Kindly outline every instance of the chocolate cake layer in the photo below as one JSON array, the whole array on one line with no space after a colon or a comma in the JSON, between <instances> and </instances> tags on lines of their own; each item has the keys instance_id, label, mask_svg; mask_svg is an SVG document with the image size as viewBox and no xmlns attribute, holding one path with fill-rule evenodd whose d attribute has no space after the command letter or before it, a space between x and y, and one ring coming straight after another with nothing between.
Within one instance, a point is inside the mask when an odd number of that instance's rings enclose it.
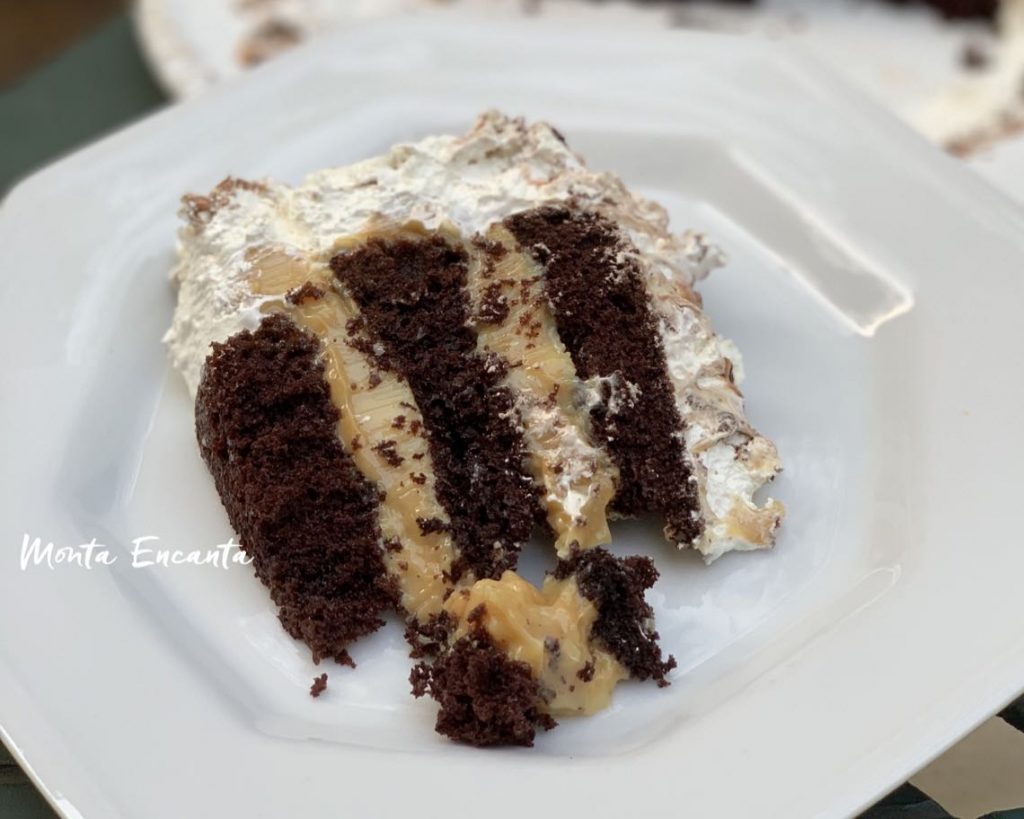
<instances>
[{"instance_id":1,"label":"chocolate cake layer","mask_svg":"<svg viewBox=\"0 0 1024 819\"><path fill-rule=\"evenodd\" d=\"M373 238L350 251L339 253L330 262L335 275L360 306L360 326L352 329L381 369L397 373L408 382L423 417L436 476L436 493L449 514L452 538L460 554L451 572L456 581L469 569L476 578L495 577L515 565L519 551L540 514L539 494L525 469L525 449L509 390L499 387L503 368L478 353L475 334L468 323L469 311L466 287L468 258L465 251L435 234L418 238ZM430 529L436 522L426 519L421 525Z\"/></svg>"},{"instance_id":2,"label":"chocolate cake layer","mask_svg":"<svg viewBox=\"0 0 1024 819\"><path fill-rule=\"evenodd\" d=\"M676 542L692 542L700 533L698 492L682 453L682 426L666 367L665 356L641 274L628 251L632 250L613 223L595 214L551 206L515 214L504 221L509 230L545 270L545 291L551 303L561 340L570 353L580 378L596 380L601 389L590 415L596 440L605 445L620 471L620 483L611 508L632 517L647 512L660 512L667 520L667 534Z\"/></svg>"},{"instance_id":3,"label":"chocolate cake layer","mask_svg":"<svg viewBox=\"0 0 1024 819\"><path fill-rule=\"evenodd\" d=\"M315 661L328 657L351 664L347 646L383 625L381 614L395 605L396 591L385 570L380 549L376 489L362 478L337 438L337 414L325 380L318 341L283 316L267 316L255 331L238 333L222 344L215 344L205 366L196 399L196 430L200 448L243 549L252 557L256 574L269 589L285 630L311 647Z\"/></svg>"},{"instance_id":4,"label":"chocolate cake layer","mask_svg":"<svg viewBox=\"0 0 1024 819\"><path fill-rule=\"evenodd\" d=\"M510 659L483 629L479 628L460 639L434 665L418 664L409 677L416 697L428 695L438 702L439 710L435 727L438 733L457 741L476 746L515 745L532 746L537 728L550 729L556 725L553 717L538 710L541 700L539 685L527 664Z\"/></svg>"},{"instance_id":5,"label":"chocolate cake layer","mask_svg":"<svg viewBox=\"0 0 1024 819\"><path fill-rule=\"evenodd\" d=\"M574 578L582 594L593 602L599 612L592 633L629 672L631 678L639 680L655 680L660 685L667 685L666 673L677 666L673 656L664 661L657 642L658 634L650 628L655 613L644 598L645 591L653 586L659 575L650 558L638 556L617 558L601 548L575 554L570 559L560 562L554 573L556 579Z\"/></svg>"}]
</instances>

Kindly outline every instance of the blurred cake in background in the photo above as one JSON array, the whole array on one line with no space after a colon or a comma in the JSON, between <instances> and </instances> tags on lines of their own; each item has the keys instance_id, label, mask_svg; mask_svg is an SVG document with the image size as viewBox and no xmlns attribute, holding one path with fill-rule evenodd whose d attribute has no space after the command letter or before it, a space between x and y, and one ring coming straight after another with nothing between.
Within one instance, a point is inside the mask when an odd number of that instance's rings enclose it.
<instances>
[{"instance_id":1,"label":"blurred cake in background","mask_svg":"<svg viewBox=\"0 0 1024 819\"><path fill-rule=\"evenodd\" d=\"M704 29L776 38L796 37L932 140L961 155L973 153L1024 129L1024 0L695 0L138 0L135 18L143 47L159 79L174 96L187 97L329 31L367 19L417 14L484 17L495 21L512 16L567 23L605 24L618 33L633 28L641 31L667 27Z\"/></svg>"}]
</instances>

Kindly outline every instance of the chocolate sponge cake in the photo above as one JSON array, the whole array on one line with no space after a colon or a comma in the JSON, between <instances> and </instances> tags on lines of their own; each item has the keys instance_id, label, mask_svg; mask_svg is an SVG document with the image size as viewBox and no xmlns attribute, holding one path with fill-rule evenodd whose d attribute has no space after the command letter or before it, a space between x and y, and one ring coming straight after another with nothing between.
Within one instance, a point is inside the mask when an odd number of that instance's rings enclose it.
<instances>
[{"instance_id":1,"label":"chocolate sponge cake","mask_svg":"<svg viewBox=\"0 0 1024 819\"><path fill-rule=\"evenodd\" d=\"M462 137L433 137L350 167L313 174L300 186L227 179L209 194L184 198L176 316L167 337L172 357L194 394L198 442L233 527L277 606L283 626L319 657L349 662L348 646L380 626L389 609L403 614L419 664L413 672L414 693L439 701L438 732L472 744L528 744L559 715L590 714L606 706L617 683L630 678L665 684L674 660L663 658L644 593L658 576L648 557L616 558L602 547L611 541L610 519L648 515L660 517L668 541L714 560L727 551L769 548L784 511L779 503L754 496L781 469L774 446L744 418L736 348L714 333L692 286L722 258L700 234L669 234L664 210L630 193L615 176L589 171L555 130L491 112ZM538 588L515 573L521 547L537 530L546 534L559 564Z\"/></svg>"}]
</instances>

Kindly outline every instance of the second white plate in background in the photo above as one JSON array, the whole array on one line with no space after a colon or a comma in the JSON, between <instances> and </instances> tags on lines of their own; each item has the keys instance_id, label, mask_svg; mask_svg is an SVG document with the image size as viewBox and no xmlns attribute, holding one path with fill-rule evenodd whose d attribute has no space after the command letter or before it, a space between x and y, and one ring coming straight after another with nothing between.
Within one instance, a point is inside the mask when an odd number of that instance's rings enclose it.
<instances>
[{"instance_id":1,"label":"second white plate in background","mask_svg":"<svg viewBox=\"0 0 1024 819\"><path fill-rule=\"evenodd\" d=\"M1012 137L1024 128L1024 0L1004 0L999 39L992 27L976 21L943 22L934 10L923 6L899 7L869 0L761 0L753 6L701 0L686 3L579 0L260 0L137 0L135 17L140 40L157 76L174 96L189 97L242 72L253 55L269 56L336 30L343 30L367 19L434 16L457 21L471 16L499 26L505 20L527 16L569 28L580 23L606 25L609 38L669 28L688 28L747 34L786 42L807 49L842 72L931 139L942 144L959 142L964 148ZM964 57L968 46L984 64L966 67Z\"/></svg>"}]
</instances>

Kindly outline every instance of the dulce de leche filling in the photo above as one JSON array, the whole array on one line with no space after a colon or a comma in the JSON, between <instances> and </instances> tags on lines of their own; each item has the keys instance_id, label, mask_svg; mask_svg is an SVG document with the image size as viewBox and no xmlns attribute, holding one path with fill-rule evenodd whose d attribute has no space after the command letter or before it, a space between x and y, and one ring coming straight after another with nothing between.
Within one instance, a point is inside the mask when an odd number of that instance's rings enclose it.
<instances>
[{"instance_id":1,"label":"dulce de leche filling","mask_svg":"<svg viewBox=\"0 0 1024 819\"><path fill-rule=\"evenodd\" d=\"M560 557L566 557L574 546L585 549L610 542L606 510L615 493L618 471L605 452L591 443L588 414L576 403L577 382L576 367L561 341L543 288L543 272L529 254L522 252L512 234L500 224L489 229L485 242L475 248L468 281L480 351L498 356L508 368L503 383L512 389L524 428L530 472L543 488L548 523L556 535L556 548Z\"/></svg>"},{"instance_id":2,"label":"dulce de leche filling","mask_svg":"<svg viewBox=\"0 0 1024 819\"><path fill-rule=\"evenodd\" d=\"M574 577L558 580L549 575L539 589L512 571L506 571L499 580L480 580L471 587L457 590L450 596L444 607L457 624L452 639L465 636L478 626L483 627L510 659L526 663L539 683L542 698L541 709L553 715L592 714L608 706L616 683L628 678L628 672L612 655L594 644L590 634L599 613L593 603L581 594Z\"/></svg>"},{"instance_id":3,"label":"dulce de leche filling","mask_svg":"<svg viewBox=\"0 0 1024 819\"><path fill-rule=\"evenodd\" d=\"M283 313L322 342L326 377L334 404L339 412L338 435L362 474L380 489L379 523L385 544L384 561L390 575L398 580L403 608L413 617L422 621L439 612L450 585L447 578L455 553L448 533L435 527L424 533L421 521L432 520L447 523L447 514L434 493L434 473L426 440L422 434L422 419L408 386L389 372L378 370L365 354L349 343L346 329L359 312L351 299L333 287L330 269L275 249L251 254L252 274L250 286L257 295L283 297L264 301L263 312Z\"/></svg>"}]
</instances>

